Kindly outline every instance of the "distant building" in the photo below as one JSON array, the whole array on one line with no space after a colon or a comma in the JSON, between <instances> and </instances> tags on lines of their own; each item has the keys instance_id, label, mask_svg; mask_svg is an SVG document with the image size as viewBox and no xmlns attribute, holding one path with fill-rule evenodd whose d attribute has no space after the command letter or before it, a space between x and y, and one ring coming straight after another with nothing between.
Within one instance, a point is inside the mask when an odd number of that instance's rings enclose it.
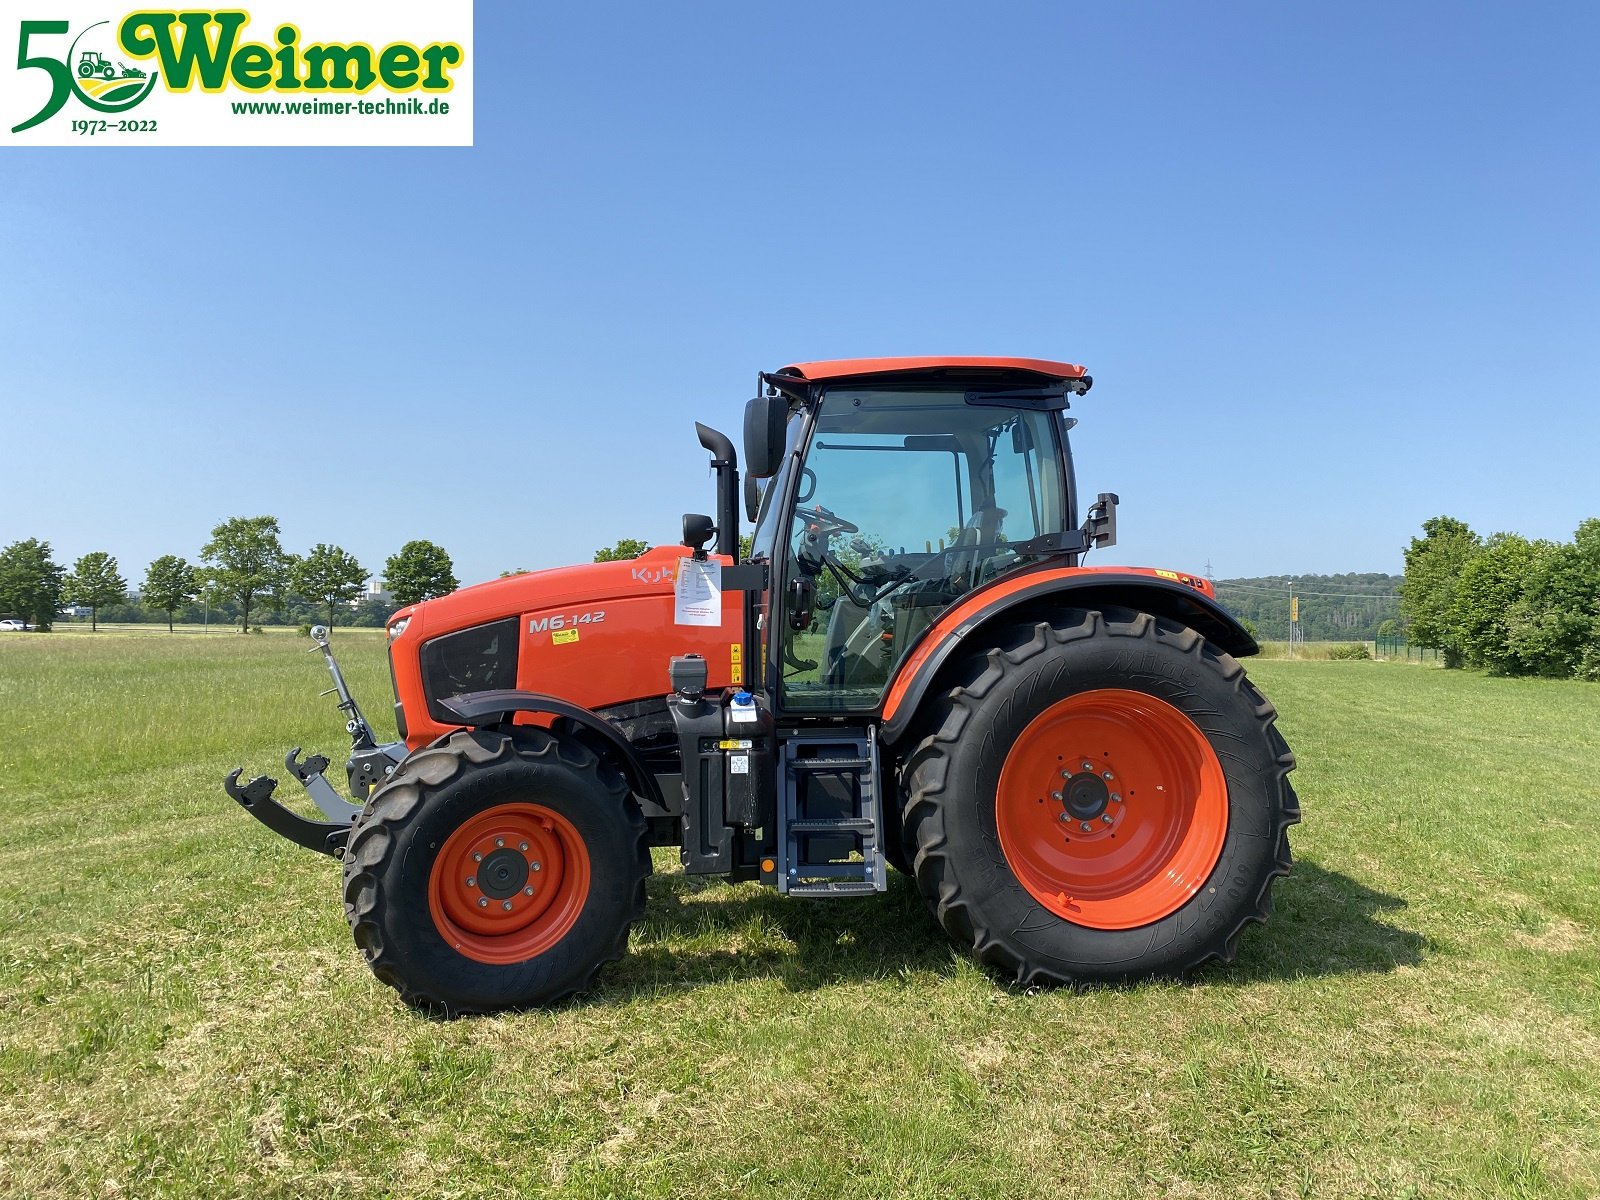
<instances>
[{"instance_id":1,"label":"distant building","mask_svg":"<svg viewBox=\"0 0 1600 1200\"><path fill-rule=\"evenodd\" d=\"M358 608L370 602L388 605L394 604L392 593L384 586L381 577L372 577L367 582L364 592L349 602L351 608Z\"/></svg>"}]
</instances>

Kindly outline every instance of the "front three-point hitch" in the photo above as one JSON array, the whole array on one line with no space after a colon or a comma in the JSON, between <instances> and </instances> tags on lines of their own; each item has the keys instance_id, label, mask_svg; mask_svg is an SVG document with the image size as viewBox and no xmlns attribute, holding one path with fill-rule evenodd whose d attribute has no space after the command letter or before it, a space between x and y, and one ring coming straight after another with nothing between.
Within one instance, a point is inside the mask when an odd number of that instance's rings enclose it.
<instances>
[{"instance_id":1,"label":"front three-point hitch","mask_svg":"<svg viewBox=\"0 0 1600 1200\"><path fill-rule=\"evenodd\" d=\"M344 844L362 805L343 798L324 777L330 759L318 753L302 760L300 747L295 747L285 756L285 767L306 791L326 819L319 821L302 816L273 799L278 780L264 775L240 785L241 767L231 772L223 784L229 796L269 828L301 846L338 857L342 856ZM408 752L404 741L379 744L351 693L329 644L327 628L319 625L311 630L315 650L324 655L334 686L322 695L336 694L353 744L346 765L350 796L363 803L377 785L381 784Z\"/></svg>"}]
</instances>

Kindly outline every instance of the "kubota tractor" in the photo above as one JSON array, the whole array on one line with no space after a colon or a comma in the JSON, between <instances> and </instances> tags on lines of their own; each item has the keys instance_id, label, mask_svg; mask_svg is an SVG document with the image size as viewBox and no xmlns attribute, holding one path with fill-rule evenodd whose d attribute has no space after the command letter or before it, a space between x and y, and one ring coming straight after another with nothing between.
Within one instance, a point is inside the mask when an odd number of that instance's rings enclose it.
<instances>
[{"instance_id":1,"label":"kubota tractor","mask_svg":"<svg viewBox=\"0 0 1600 1200\"><path fill-rule=\"evenodd\" d=\"M346 767L353 805L325 779L326 757L285 760L327 819L309 820L273 800L274 779L228 777L228 794L278 834L343 860L345 912L374 973L413 1004L450 1013L550 1004L588 987L601 965L620 956L644 905L651 845L679 845L684 871L758 881L796 898L868 897L887 888L887 866L910 875L947 934L1006 977L1025 984L1180 976L1211 960L1232 960L1245 925L1267 918L1272 881L1290 868L1287 829L1300 815L1287 776L1295 760L1238 661L1259 647L1217 603L1208 580L1181 572L1084 564L1088 551L1114 543L1117 497L1105 493L1080 513L1065 409L1092 384L1081 366L1028 358L905 358L804 363L763 375L745 413L744 488L729 438L697 424L717 476L717 517L684 516L683 546L655 548L636 559L520 574L401 609L387 625L400 742L378 744L317 629L354 745ZM740 555L740 494L754 532L748 555Z\"/></svg>"}]
</instances>

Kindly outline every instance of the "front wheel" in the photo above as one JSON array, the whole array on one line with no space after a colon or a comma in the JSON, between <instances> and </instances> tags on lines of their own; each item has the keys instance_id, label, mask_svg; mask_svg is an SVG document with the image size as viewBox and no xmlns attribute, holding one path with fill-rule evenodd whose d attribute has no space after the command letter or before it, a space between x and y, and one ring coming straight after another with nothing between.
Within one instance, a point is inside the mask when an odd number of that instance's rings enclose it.
<instances>
[{"instance_id":1,"label":"front wheel","mask_svg":"<svg viewBox=\"0 0 1600 1200\"><path fill-rule=\"evenodd\" d=\"M1290 869L1287 828L1299 819L1298 803L1286 778L1295 760L1273 724L1275 712L1234 660L1185 627L1146 613L1071 611L1054 620L1016 627L994 650L965 664L963 682L934 703L906 768L908 839L915 844L917 884L944 928L986 962L1022 983L1120 980L1153 976L1181 976L1209 960L1231 961L1246 924L1267 919L1272 881Z\"/></svg>"},{"instance_id":2,"label":"front wheel","mask_svg":"<svg viewBox=\"0 0 1600 1200\"><path fill-rule=\"evenodd\" d=\"M650 869L645 822L621 775L581 744L532 727L515 732L463 731L409 757L367 804L350 835L344 869L345 909L354 937L378 978L398 990L406 1003L448 1015L553 1004L589 987L599 967L622 956L631 924L643 913L645 879Z\"/></svg>"}]
</instances>

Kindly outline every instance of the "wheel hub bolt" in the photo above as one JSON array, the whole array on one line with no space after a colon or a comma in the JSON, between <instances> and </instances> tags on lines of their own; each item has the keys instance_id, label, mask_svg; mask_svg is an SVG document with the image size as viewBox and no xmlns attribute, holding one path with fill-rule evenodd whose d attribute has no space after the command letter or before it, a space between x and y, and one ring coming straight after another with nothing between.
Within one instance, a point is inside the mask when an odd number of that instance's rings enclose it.
<instances>
[{"instance_id":1,"label":"wheel hub bolt","mask_svg":"<svg viewBox=\"0 0 1600 1200\"><path fill-rule=\"evenodd\" d=\"M1070 814L1064 812L1059 815L1059 820L1065 824L1071 820Z\"/></svg>"},{"instance_id":2,"label":"wheel hub bolt","mask_svg":"<svg viewBox=\"0 0 1600 1200\"><path fill-rule=\"evenodd\" d=\"M1108 781L1115 779L1113 773L1109 771L1103 772L1103 778Z\"/></svg>"},{"instance_id":3,"label":"wheel hub bolt","mask_svg":"<svg viewBox=\"0 0 1600 1200\"><path fill-rule=\"evenodd\" d=\"M1108 825L1112 824L1114 819L1109 813L1102 815L1102 822Z\"/></svg>"},{"instance_id":4,"label":"wheel hub bolt","mask_svg":"<svg viewBox=\"0 0 1600 1200\"><path fill-rule=\"evenodd\" d=\"M519 843L519 850L523 852L527 852L529 848L529 844L525 841Z\"/></svg>"},{"instance_id":5,"label":"wheel hub bolt","mask_svg":"<svg viewBox=\"0 0 1600 1200\"><path fill-rule=\"evenodd\" d=\"M483 855L479 852L473 852L472 858L474 862L482 862Z\"/></svg>"},{"instance_id":6,"label":"wheel hub bolt","mask_svg":"<svg viewBox=\"0 0 1600 1200\"><path fill-rule=\"evenodd\" d=\"M1112 793L1110 797L1111 801L1119 803L1122 801L1122 797L1120 793Z\"/></svg>"},{"instance_id":7,"label":"wheel hub bolt","mask_svg":"<svg viewBox=\"0 0 1600 1200\"><path fill-rule=\"evenodd\" d=\"M537 872L541 870L541 864L537 861L530 864L530 870Z\"/></svg>"},{"instance_id":8,"label":"wheel hub bolt","mask_svg":"<svg viewBox=\"0 0 1600 1200\"><path fill-rule=\"evenodd\" d=\"M511 900L508 899L502 902L502 908L507 911L511 910L513 906Z\"/></svg>"},{"instance_id":9,"label":"wheel hub bolt","mask_svg":"<svg viewBox=\"0 0 1600 1200\"><path fill-rule=\"evenodd\" d=\"M489 901L487 897L480 897L478 901L478 907L487 907Z\"/></svg>"},{"instance_id":10,"label":"wheel hub bolt","mask_svg":"<svg viewBox=\"0 0 1600 1200\"><path fill-rule=\"evenodd\" d=\"M1092 828L1091 823L1084 821L1080 823L1080 830L1083 832L1090 832Z\"/></svg>"},{"instance_id":11,"label":"wheel hub bolt","mask_svg":"<svg viewBox=\"0 0 1600 1200\"><path fill-rule=\"evenodd\" d=\"M1095 765L1091 762L1086 760L1082 762L1081 766L1082 770L1089 772L1093 771Z\"/></svg>"},{"instance_id":12,"label":"wheel hub bolt","mask_svg":"<svg viewBox=\"0 0 1600 1200\"><path fill-rule=\"evenodd\" d=\"M1064 797L1063 793L1059 791L1051 792L1051 799L1057 802L1063 801Z\"/></svg>"},{"instance_id":13,"label":"wheel hub bolt","mask_svg":"<svg viewBox=\"0 0 1600 1200\"><path fill-rule=\"evenodd\" d=\"M503 848L505 844L503 838L495 838L495 844L497 848Z\"/></svg>"},{"instance_id":14,"label":"wheel hub bolt","mask_svg":"<svg viewBox=\"0 0 1600 1200\"><path fill-rule=\"evenodd\" d=\"M466 880L466 886L470 888L476 887L476 880L474 876L469 876Z\"/></svg>"},{"instance_id":15,"label":"wheel hub bolt","mask_svg":"<svg viewBox=\"0 0 1600 1200\"><path fill-rule=\"evenodd\" d=\"M534 895L534 889L530 886L524 888L524 894L530 897Z\"/></svg>"}]
</instances>

